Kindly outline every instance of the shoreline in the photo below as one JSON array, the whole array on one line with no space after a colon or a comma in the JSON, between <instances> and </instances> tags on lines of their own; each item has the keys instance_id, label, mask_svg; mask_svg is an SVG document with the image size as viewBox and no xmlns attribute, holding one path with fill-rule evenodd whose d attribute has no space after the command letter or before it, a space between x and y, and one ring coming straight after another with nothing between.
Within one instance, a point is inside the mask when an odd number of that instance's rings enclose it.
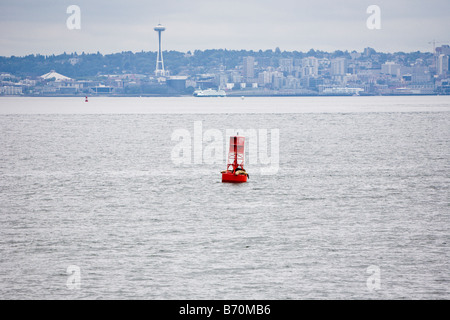
<instances>
[{"instance_id":1,"label":"shoreline","mask_svg":"<svg viewBox=\"0 0 450 320\"><path fill-rule=\"evenodd\" d=\"M237 98L268 97L393 97L416 96L450 96L450 94L436 94L432 93L416 94L361 94L357 95L347 94L247 94L229 94L224 97L208 96L197 97L192 95L174 95L150 94L132 95L114 94L92 95L87 95L87 96L88 98L105 97L137 97L135 98L144 97L183 97L206 98ZM64 94L56 95L25 95L0 95L0 98L15 97L49 98L53 97L57 98L66 97L75 97L82 98L86 97L86 95L63 95Z\"/></svg>"}]
</instances>

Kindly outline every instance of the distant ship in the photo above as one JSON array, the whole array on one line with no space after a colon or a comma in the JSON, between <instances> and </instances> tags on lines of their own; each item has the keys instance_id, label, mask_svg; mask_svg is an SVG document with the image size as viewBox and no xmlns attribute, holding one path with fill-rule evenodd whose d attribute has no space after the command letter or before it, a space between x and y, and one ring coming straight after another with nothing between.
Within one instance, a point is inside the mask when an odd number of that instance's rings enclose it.
<instances>
[{"instance_id":1,"label":"distant ship","mask_svg":"<svg viewBox=\"0 0 450 320\"><path fill-rule=\"evenodd\" d=\"M193 96L198 97L225 97L226 95L225 91L223 90L205 89L207 90L198 90L194 91Z\"/></svg>"}]
</instances>

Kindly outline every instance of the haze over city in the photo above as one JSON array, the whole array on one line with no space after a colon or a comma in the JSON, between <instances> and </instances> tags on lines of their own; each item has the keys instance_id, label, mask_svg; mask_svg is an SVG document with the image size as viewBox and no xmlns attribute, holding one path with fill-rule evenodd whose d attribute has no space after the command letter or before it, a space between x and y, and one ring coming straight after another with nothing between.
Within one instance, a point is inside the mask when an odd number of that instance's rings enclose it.
<instances>
[{"instance_id":1,"label":"haze over city","mask_svg":"<svg viewBox=\"0 0 450 320\"><path fill-rule=\"evenodd\" d=\"M383 52L394 52L433 51L433 41L448 43L450 2L446 0L422 1L397 0L393 1L380 0L375 2L355 0L333 1L329 0L307 1L282 0L278 1L192 1L105 1L56 1L45 0L37 1L25 0L21 1L3 0L0 4L0 29L4 31L0 37L0 56L21 56L31 54L57 54L65 52L94 52L109 53L127 51L157 51L156 35L152 28L159 22L167 26L163 50L189 51L210 49L255 50L276 49L306 51L312 49L330 51L338 50L361 51L368 46ZM375 4L381 8L381 29L371 30L365 25L370 15L366 12L368 7ZM78 5L81 11L81 29L71 30L67 28L66 21L70 15L66 11L70 5Z\"/></svg>"}]
</instances>

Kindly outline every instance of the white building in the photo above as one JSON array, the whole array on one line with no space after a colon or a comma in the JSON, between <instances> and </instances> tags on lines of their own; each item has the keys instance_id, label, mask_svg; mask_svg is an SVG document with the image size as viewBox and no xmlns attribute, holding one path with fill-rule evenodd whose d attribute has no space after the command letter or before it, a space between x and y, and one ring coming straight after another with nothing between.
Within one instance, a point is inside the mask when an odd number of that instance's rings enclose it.
<instances>
[{"instance_id":1,"label":"white building","mask_svg":"<svg viewBox=\"0 0 450 320\"><path fill-rule=\"evenodd\" d=\"M449 55L444 54L440 54L437 58L437 73L440 75L447 75L449 71Z\"/></svg>"},{"instance_id":2,"label":"white building","mask_svg":"<svg viewBox=\"0 0 450 320\"><path fill-rule=\"evenodd\" d=\"M45 80L55 79L55 81L68 81L72 80L71 78L67 77L56 72L54 71L56 70L51 70L50 72L45 74L39 77Z\"/></svg>"},{"instance_id":3,"label":"white building","mask_svg":"<svg viewBox=\"0 0 450 320\"><path fill-rule=\"evenodd\" d=\"M258 83L260 86L264 86L264 85L272 83L272 81L271 72L267 71L263 71L258 74Z\"/></svg>"},{"instance_id":4,"label":"white building","mask_svg":"<svg viewBox=\"0 0 450 320\"><path fill-rule=\"evenodd\" d=\"M348 95L359 95L359 93L364 92L364 89L362 88L357 88L339 87L326 87L322 88L322 94L339 95L343 94Z\"/></svg>"},{"instance_id":5,"label":"white building","mask_svg":"<svg viewBox=\"0 0 450 320\"><path fill-rule=\"evenodd\" d=\"M245 81L249 80L254 78L254 72L255 58L251 56L249 56L243 58L243 76Z\"/></svg>"},{"instance_id":6,"label":"white building","mask_svg":"<svg viewBox=\"0 0 450 320\"><path fill-rule=\"evenodd\" d=\"M284 72L291 73L294 71L294 66L293 59L291 58L284 58L279 60L280 71Z\"/></svg>"},{"instance_id":7,"label":"white building","mask_svg":"<svg viewBox=\"0 0 450 320\"><path fill-rule=\"evenodd\" d=\"M336 58L331 61L331 74L334 75L338 76L342 76L346 75L347 71L347 59L343 58Z\"/></svg>"},{"instance_id":8,"label":"white building","mask_svg":"<svg viewBox=\"0 0 450 320\"><path fill-rule=\"evenodd\" d=\"M385 63L381 66L381 71L383 74L392 75L398 77L400 76L401 68L401 66L400 65L395 63L395 62L390 61Z\"/></svg>"},{"instance_id":9,"label":"white building","mask_svg":"<svg viewBox=\"0 0 450 320\"><path fill-rule=\"evenodd\" d=\"M6 95L20 95L23 93L22 88L23 87L17 86L2 86L4 87L0 87L0 93Z\"/></svg>"},{"instance_id":10,"label":"white building","mask_svg":"<svg viewBox=\"0 0 450 320\"><path fill-rule=\"evenodd\" d=\"M319 61L317 58L313 57L302 58L302 77L309 76L317 76L319 72Z\"/></svg>"}]
</instances>

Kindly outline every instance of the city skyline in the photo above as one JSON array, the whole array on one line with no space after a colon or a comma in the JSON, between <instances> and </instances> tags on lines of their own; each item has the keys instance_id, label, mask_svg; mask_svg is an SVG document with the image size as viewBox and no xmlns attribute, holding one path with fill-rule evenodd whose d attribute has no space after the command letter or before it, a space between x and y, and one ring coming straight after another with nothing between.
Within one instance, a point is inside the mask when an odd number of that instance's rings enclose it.
<instances>
[{"instance_id":1,"label":"city skyline","mask_svg":"<svg viewBox=\"0 0 450 320\"><path fill-rule=\"evenodd\" d=\"M225 90L227 95L249 96L288 95L396 95L413 94L417 95L450 94L450 58L450 45L443 45L436 48L437 55L419 52L390 54L380 53L368 47L362 53L337 51L332 53L320 52L286 52L268 50L263 52L213 50L197 51L193 54L171 51L167 52L168 70L157 69L152 73L154 63L159 57L159 53L143 52L137 53L125 52L111 55L93 54L69 54L46 56L32 55L24 57L0 58L0 95L29 95L34 96L53 95L186 95L195 94L195 89L213 89Z\"/></svg>"},{"instance_id":2,"label":"city skyline","mask_svg":"<svg viewBox=\"0 0 450 320\"><path fill-rule=\"evenodd\" d=\"M450 42L448 38L450 3L445 0L438 0L428 3L421 1L377 1L376 5L381 9L381 29L371 29L366 25L371 14L366 11L373 2L350 0L336 2L325 0L317 1L313 3L283 0L275 2L267 1L248 1L244 3L233 1L225 3L201 1L170 1L164 2L150 1L144 4L129 0L127 4L98 1L94 3L81 0L74 3L64 0L55 5L53 1L16 1L4 0L0 5L0 28L5 31L0 37L0 56L22 56L30 54L50 55L65 52L96 52L109 53L127 51L158 51L157 35L152 28L159 23L168 26L165 36L164 50L172 50L186 52L198 49L261 50L280 48L281 50L306 52L311 49L327 51L344 50L361 52L368 46L382 52L432 52L434 47ZM80 25L78 29L69 29L66 23L71 15L67 11L68 7L74 4L80 8Z\"/></svg>"}]
</instances>

